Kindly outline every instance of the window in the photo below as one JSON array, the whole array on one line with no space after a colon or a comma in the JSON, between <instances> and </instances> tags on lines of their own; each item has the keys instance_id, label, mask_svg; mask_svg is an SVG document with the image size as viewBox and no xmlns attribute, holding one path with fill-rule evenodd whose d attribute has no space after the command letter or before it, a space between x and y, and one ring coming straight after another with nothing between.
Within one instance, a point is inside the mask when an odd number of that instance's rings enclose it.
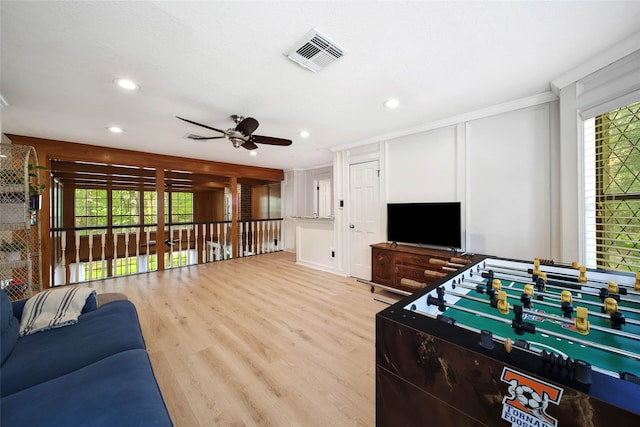
<instances>
[{"instance_id":1,"label":"window","mask_svg":"<svg viewBox=\"0 0 640 427\"><path fill-rule=\"evenodd\" d=\"M585 121L584 130L585 153L585 219L587 266L605 269L624 271L637 271L640 267L640 101L600 115Z\"/></svg>"},{"instance_id":2,"label":"window","mask_svg":"<svg viewBox=\"0 0 640 427\"><path fill-rule=\"evenodd\" d=\"M118 233L127 232L135 232L139 227L117 227L115 226L139 225L140 221L139 196L139 191L121 190L112 190L112 223L114 227L113 231Z\"/></svg>"},{"instance_id":3,"label":"window","mask_svg":"<svg viewBox=\"0 0 640 427\"><path fill-rule=\"evenodd\" d=\"M86 236L91 232L94 236L93 241L93 258L86 256L80 261L78 273L83 280L89 280L157 270L157 255L152 253L138 257L136 253L136 241L132 236L139 230L143 233L150 231L149 240L154 241L157 221L157 193L153 191L90 189L75 189L75 227L101 227L93 230L82 230L80 234ZM193 193L176 192L174 193L165 193L165 222L169 222L169 211L172 223L191 223L193 219ZM165 254L165 265L186 265L190 261L187 252L175 249ZM98 254L104 254L99 246L103 241L111 252L113 244L104 239L106 234L108 240L118 233L117 246L117 256L109 257L103 262ZM87 253L90 243L88 238L83 237L80 243L82 253ZM146 226L140 229L141 222Z\"/></svg>"},{"instance_id":4,"label":"window","mask_svg":"<svg viewBox=\"0 0 640 427\"><path fill-rule=\"evenodd\" d=\"M145 191L143 199L143 219L145 225L152 224L156 224L157 220L157 193L154 191ZM145 230L156 231L156 226L150 227L145 227Z\"/></svg>"},{"instance_id":5,"label":"window","mask_svg":"<svg viewBox=\"0 0 640 427\"><path fill-rule=\"evenodd\" d=\"M75 189L75 221L76 227L102 227L107 225L108 216L107 191L98 189ZM90 231L86 230L80 234L88 235Z\"/></svg>"},{"instance_id":6,"label":"window","mask_svg":"<svg viewBox=\"0 0 640 427\"><path fill-rule=\"evenodd\" d=\"M193 194L184 192L172 192L170 193L165 193L165 223L169 224L184 223L188 223L193 222ZM171 219L169 222L169 212L171 212ZM170 202L172 203L169 203L169 196L171 197Z\"/></svg>"},{"instance_id":7,"label":"window","mask_svg":"<svg viewBox=\"0 0 640 427\"><path fill-rule=\"evenodd\" d=\"M114 227L114 231L119 233L127 231L134 233L140 223L140 192L130 190L112 190L109 204L109 191L101 189L75 189L75 217L76 227L104 227L108 225L108 216L109 206L111 206L112 217L111 223ZM188 223L193 222L193 194L184 192L170 193L171 199L171 207L169 203L169 193L165 193L165 222L169 224L169 212L171 212L171 223ZM143 195L142 206L142 217L145 224L157 224L157 196L155 192L145 191ZM150 229L155 232L155 226Z\"/></svg>"}]
</instances>

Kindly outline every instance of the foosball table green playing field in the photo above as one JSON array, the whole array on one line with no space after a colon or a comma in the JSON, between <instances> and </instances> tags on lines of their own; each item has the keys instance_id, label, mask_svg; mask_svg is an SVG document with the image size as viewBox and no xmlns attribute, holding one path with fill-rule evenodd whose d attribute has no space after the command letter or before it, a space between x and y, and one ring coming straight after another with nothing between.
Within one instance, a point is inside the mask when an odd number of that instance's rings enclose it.
<instances>
[{"instance_id":1,"label":"foosball table green playing field","mask_svg":"<svg viewBox=\"0 0 640 427\"><path fill-rule=\"evenodd\" d=\"M435 403L433 415L417 415L412 420L431 421L448 408L452 411L440 425L465 425L465 420L488 425L546 426L615 424L619 426L640 424L640 274L606 272L575 266L552 265L538 260L530 262L497 258L485 258L454 276L444 279L432 289L417 293L379 313L377 327L378 373L378 425L389 425L393 405L388 390L402 386L389 373L409 381ZM414 369L393 346L404 346L389 330L387 320L397 323L396 328L410 328L410 347L415 346Z\"/></svg>"}]
</instances>

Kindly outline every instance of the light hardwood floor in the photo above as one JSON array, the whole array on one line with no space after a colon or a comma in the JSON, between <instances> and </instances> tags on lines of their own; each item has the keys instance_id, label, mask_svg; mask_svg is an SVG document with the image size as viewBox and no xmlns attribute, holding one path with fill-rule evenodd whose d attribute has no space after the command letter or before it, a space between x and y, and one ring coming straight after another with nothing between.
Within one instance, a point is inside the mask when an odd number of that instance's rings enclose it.
<instances>
[{"instance_id":1,"label":"light hardwood floor","mask_svg":"<svg viewBox=\"0 0 640 427\"><path fill-rule=\"evenodd\" d=\"M375 422L375 314L387 306L373 300L369 287L351 279L296 265L294 253L279 252L270 254L90 283L99 293L118 292L125 293L137 308L143 332L154 370L169 411L176 426L373 426Z\"/></svg>"}]
</instances>

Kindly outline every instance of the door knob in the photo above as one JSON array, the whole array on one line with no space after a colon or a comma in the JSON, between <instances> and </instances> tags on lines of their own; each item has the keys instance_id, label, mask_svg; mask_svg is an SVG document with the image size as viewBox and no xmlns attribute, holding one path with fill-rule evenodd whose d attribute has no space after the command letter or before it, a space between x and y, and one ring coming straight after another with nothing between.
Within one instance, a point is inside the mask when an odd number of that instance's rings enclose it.
<instances>
[{"instance_id":1,"label":"door knob","mask_svg":"<svg viewBox=\"0 0 640 427\"><path fill-rule=\"evenodd\" d=\"M350 229L354 229L355 227L355 225L354 224L350 224L349 227Z\"/></svg>"}]
</instances>

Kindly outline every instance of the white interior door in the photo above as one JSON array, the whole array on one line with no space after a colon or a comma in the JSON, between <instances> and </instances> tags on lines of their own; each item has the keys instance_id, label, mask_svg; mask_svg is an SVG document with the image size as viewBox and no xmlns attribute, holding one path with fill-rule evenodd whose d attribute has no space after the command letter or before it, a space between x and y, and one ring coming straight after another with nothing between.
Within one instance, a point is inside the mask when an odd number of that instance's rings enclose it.
<instances>
[{"instance_id":1,"label":"white interior door","mask_svg":"<svg viewBox=\"0 0 640 427\"><path fill-rule=\"evenodd\" d=\"M349 218L349 232L350 276L371 280L371 252L370 245L380 241L380 228L379 161L368 162L350 165L349 196L350 201Z\"/></svg>"}]
</instances>

